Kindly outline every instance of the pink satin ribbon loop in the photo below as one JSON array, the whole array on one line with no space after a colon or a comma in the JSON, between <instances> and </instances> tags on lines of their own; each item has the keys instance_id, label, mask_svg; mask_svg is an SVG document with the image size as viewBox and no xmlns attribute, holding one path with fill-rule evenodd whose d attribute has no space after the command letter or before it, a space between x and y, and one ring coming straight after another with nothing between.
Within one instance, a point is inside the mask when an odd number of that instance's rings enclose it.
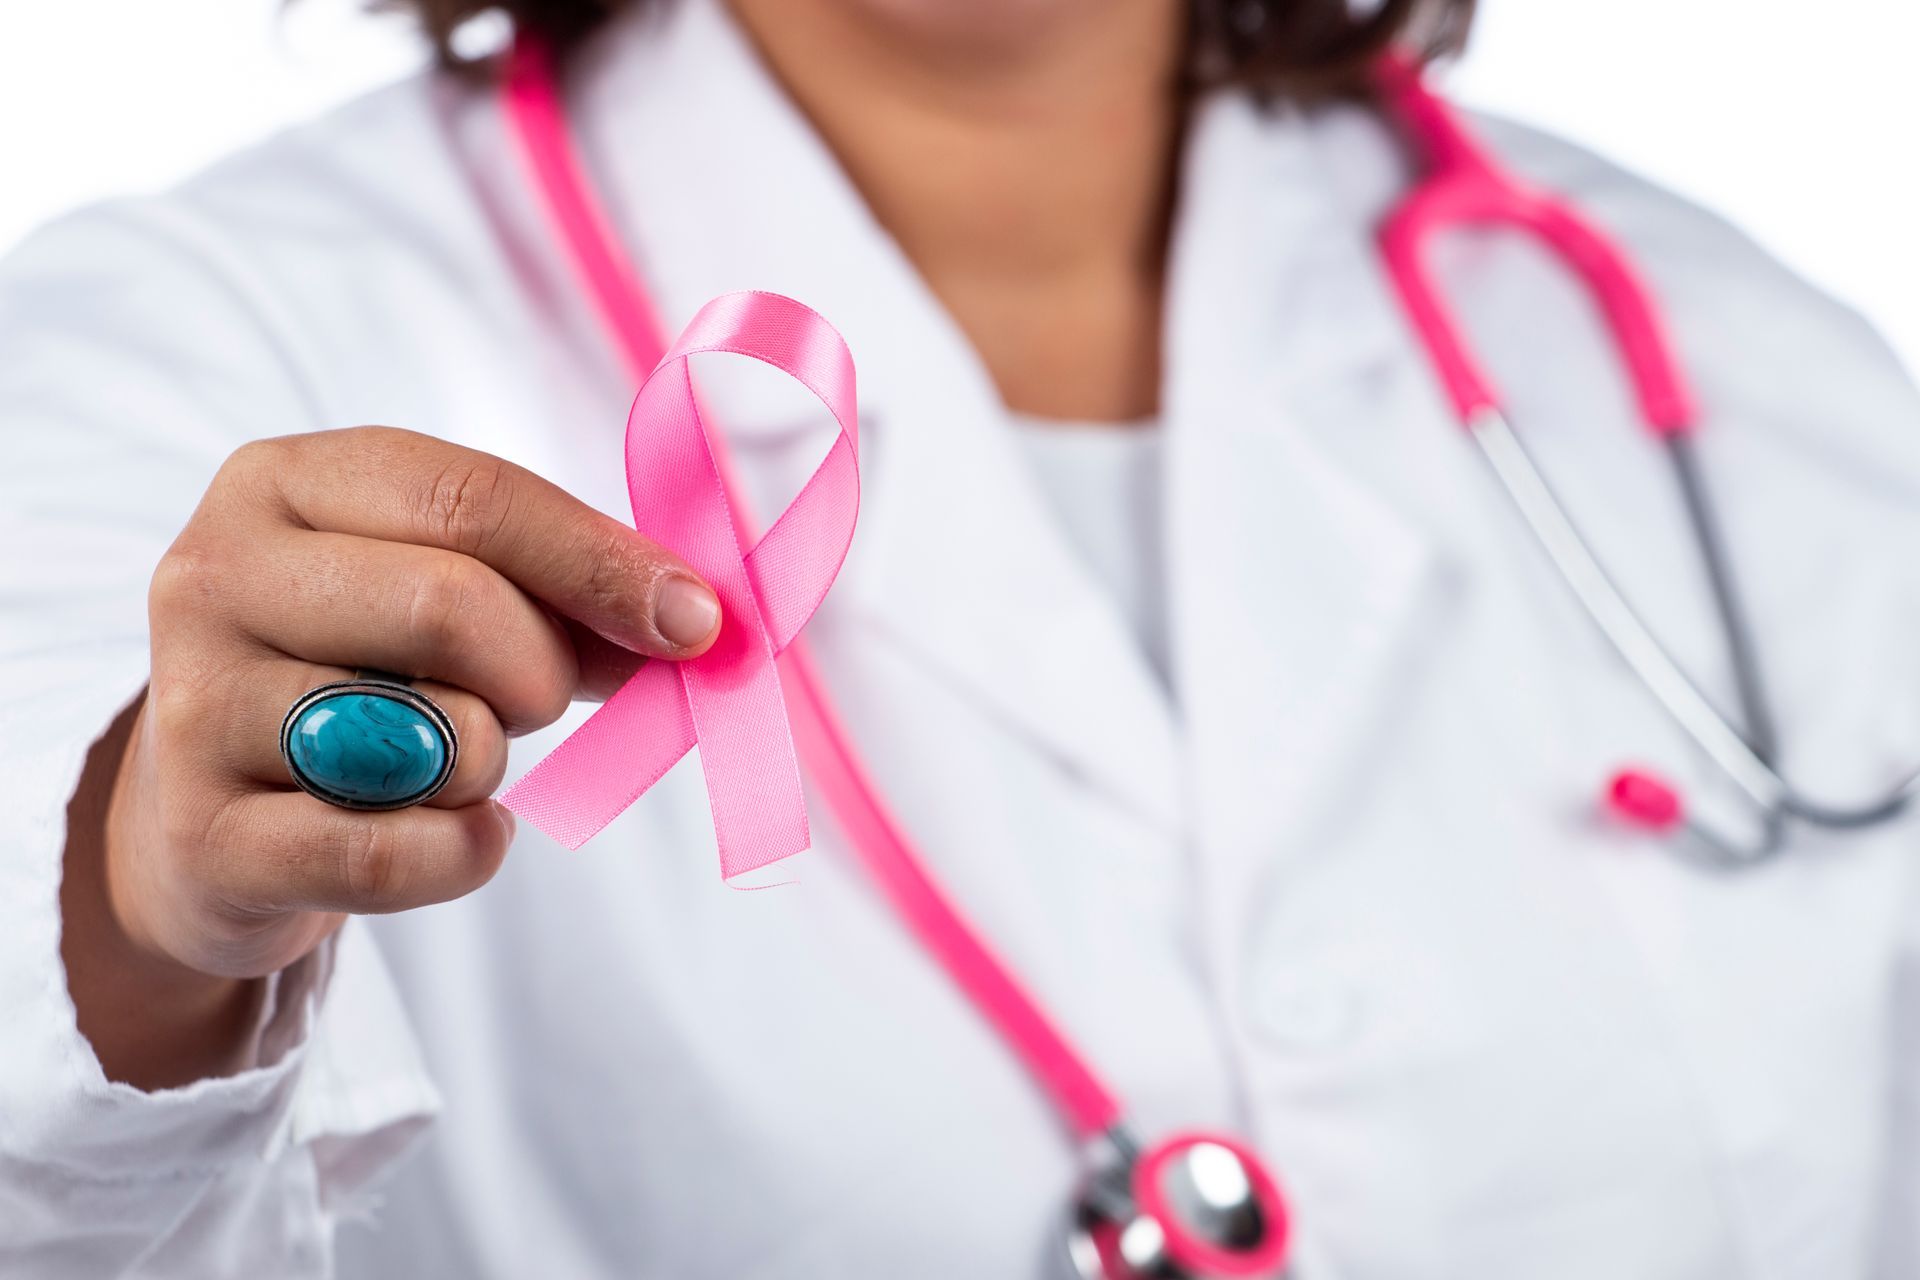
<instances>
[{"instance_id":1,"label":"pink satin ribbon loop","mask_svg":"<svg viewBox=\"0 0 1920 1280\"><path fill-rule=\"evenodd\" d=\"M648 662L582 726L503 795L504 805L568 848L577 848L627 808L697 742L707 783L723 877L737 876L807 848L809 836L798 763L775 659L816 611L845 559L856 521L859 497L855 379L851 355L838 333L810 308L777 294L751 292L723 295L704 306L643 383L629 417L624 455L636 529L682 556L714 588L724 613L721 634L707 654L685 663ZM687 359L709 351L749 356L788 373L822 401L840 428L833 445L799 494L753 548L741 550L736 515L694 394Z\"/></svg>"}]
</instances>

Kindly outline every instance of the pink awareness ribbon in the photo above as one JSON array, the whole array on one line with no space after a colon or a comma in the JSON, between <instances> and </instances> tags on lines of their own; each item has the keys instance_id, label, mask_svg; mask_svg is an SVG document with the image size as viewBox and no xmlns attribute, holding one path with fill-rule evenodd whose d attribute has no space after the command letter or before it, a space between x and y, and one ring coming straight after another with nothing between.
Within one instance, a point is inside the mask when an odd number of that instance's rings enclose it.
<instances>
[{"instance_id":1,"label":"pink awareness ribbon","mask_svg":"<svg viewBox=\"0 0 1920 1280\"><path fill-rule=\"evenodd\" d=\"M855 378L851 355L839 334L811 308L776 294L743 291L715 298L703 307L647 377L633 404L624 441L627 480L637 530L681 555L715 590L723 612L722 632L709 652L686 662L647 661L592 717L502 795L502 804L569 849L577 849L645 792L697 742L705 776L723 876L731 878L806 849L810 842L798 762L775 660L818 608L844 561L855 525L859 499ZM783 370L819 398L838 424L839 434L806 485L755 546L743 552L718 442L710 438L696 402L687 359L706 351L742 354Z\"/></svg>"}]
</instances>

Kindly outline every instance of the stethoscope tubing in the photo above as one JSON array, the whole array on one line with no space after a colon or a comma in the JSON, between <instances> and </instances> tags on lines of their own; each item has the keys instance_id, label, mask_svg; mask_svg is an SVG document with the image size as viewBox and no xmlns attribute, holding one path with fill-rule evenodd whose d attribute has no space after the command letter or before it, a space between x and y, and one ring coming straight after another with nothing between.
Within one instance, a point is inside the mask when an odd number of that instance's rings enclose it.
<instances>
[{"instance_id":1,"label":"stethoscope tubing","mask_svg":"<svg viewBox=\"0 0 1920 1280\"><path fill-rule=\"evenodd\" d=\"M1661 438L1682 497L1684 509L1706 573L1712 602L1720 624L1744 729L1742 736L1757 758L1770 766L1775 764L1778 735L1761 671L1753 629L1733 570L1730 554L1701 469L1691 432L1666 435Z\"/></svg>"}]
</instances>

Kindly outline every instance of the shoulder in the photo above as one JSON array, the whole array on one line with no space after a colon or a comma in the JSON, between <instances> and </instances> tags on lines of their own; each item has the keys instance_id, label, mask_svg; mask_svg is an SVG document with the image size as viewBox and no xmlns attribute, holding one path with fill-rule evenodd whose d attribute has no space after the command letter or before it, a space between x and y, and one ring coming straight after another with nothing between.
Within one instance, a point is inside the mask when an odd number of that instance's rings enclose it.
<instances>
[{"instance_id":1,"label":"shoulder","mask_svg":"<svg viewBox=\"0 0 1920 1280\"><path fill-rule=\"evenodd\" d=\"M147 218L181 227L194 225L238 250L270 253L283 247L324 253L343 236L358 244L377 231L393 235L429 227L437 236L472 220L474 162L492 163L491 98L481 86L463 84L438 74L421 72L343 103L314 118L277 131L156 195L104 204L122 220Z\"/></svg>"},{"instance_id":2,"label":"shoulder","mask_svg":"<svg viewBox=\"0 0 1920 1280\"><path fill-rule=\"evenodd\" d=\"M227 293L296 310L303 296L392 281L395 269L407 276L430 262L445 267L493 248L483 193L488 171L501 167L498 124L484 91L425 72L356 99L308 122L283 130L161 193L103 201L68 213L35 231L0 262L0 283L53 276L116 276L131 286L148 279L174 284L192 274Z\"/></svg>"},{"instance_id":3,"label":"shoulder","mask_svg":"<svg viewBox=\"0 0 1920 1280\"><path fill-rule=\"evenodd\" d=\"M160 201L179 216L195 221L236 247L267 259L290 251L325 259L347 249L358 251L400 247L412 252L451 248L486 231L478 188L499 164L504 149L492 97L483 86L465 84L437 74L421 73L349 102L313 120L285 130L184 182Z\"/></svg>"},{"instance_id":4,"label":"shoulder","mask_svg":"<svg viewBox=\"0 0 1920 1280\"><path fill-rule=\"evenodd\" d=\"M161 193L104 202L66 214L28 237L0 262L0 325L43 341L63 340L97 358L130 358L142 348L194 341L199 365L245 365L255 382L277 370L283 388L297 386L320 424L360 411L365 389L387 386L394 368L460 332L482 332L491 320L526 308L501 224L524 219L511 155L493 98L482 89L425 73L368 94L311 121L278 133Z\"/></svg>"}]
</instances>

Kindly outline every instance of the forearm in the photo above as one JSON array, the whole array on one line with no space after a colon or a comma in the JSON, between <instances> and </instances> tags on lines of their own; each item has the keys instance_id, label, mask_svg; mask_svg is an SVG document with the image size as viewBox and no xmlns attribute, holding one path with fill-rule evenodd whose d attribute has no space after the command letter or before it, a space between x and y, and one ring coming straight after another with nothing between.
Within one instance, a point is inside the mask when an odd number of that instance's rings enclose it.
<instances>
[{"instance_id":1,"label":"forearm","mask_svg":"<svg viewBox=\"0 0 1920 1280\"><path fill-rule=\"evenodd\" d=\"M108 1078L148 1090L177 1086L242 1069L264 983L197 973L131 937L113 903L128 888L112 886L107 855L112 814L132 783L121 768L144 705L144 697L128 707L89 752L85 769L68 809L68 834L60 896L62 916L61 953L81 1032L91 1044Z\"/></svg>"}]
</instances>

